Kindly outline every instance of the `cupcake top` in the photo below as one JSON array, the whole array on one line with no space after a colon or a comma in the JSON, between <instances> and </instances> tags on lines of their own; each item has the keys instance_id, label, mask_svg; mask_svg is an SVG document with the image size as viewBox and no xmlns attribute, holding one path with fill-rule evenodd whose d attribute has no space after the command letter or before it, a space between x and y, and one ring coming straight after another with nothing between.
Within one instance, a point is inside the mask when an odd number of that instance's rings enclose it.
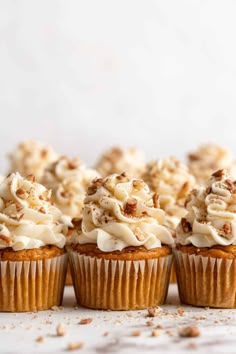
<instances>
[{"instance_id":1,"label":"cupcake top","mask_svg":"<svg viewBox=\"0 0 236 354\"><path fill-rule=\"evenodd\" d=\"M159 201L161 209L165 210L166 214L166 225L173 230L175 229L181 217L182 217L186 214L185 203L186 198L191 189L195 187L195 177L189 172L188 168L174 157L168 157L170 158L161 159L151 162L146 165L146 169L142 177L146 183L147 183L151 190L159 195Z\"/></svg>"},{"instance_id":2,"label":"cupcake top","mask_svg":"<svg viewBox=\"0 0 236 354\"><path fill-rule=\"evenodd\" d=\"M149 249L159 247L163 244L172 245L173 239L168 229L163 225L165 221L165 212L158 207L158 199L156 195L152 196L147 185L142 180L129 178L124 174L114 174L102 179L95 179L88 189L88 196L85 198L82 222L78 229L78 234L71 242L83 244L92 243L96 243L99 249L105 252L110 252L123 249L130 246L143 246Z\"/></svg>"},{"instance_id":3,"label":"cupcake top","mask_svg":"<svg viewBox=\"0 0 236 354\"><path fill-rule=\"evenodd\" d=\"M206 144L201 146L195 151L189 154L187 158L188 158L188 165L190 170L196 178L199 183L203 182L207 179L216 171L220 169L226 169L230 175L236 176L236 162L235 160L228 150L220 146L213 144Z\"/></svg>"},{"instance_id":4,"label":"cupcake top","mask_svg":"<svg viewBox=\"0 0 236 354\"><path fill-rule=\"evenodd\" d=\"M63 249L65 242L64 234L68 231L61 221L61 212L54 206L50 203L50 191L40 184L34 182L32 178L25 179L18 173L12 173L3 180L0 185L0 250L9 247L16 251L26 249L38 248L42 246L53 245Z\"/></svg>"},{"instance_id":5,"label":"cupcake top","mask_svg":"<svg viewBox=\"0 0 236 354\"><path fill-rule=\"evenodd\" d=\"M224 246L231 245L236 245L236 181L227 175L226 170L217 170L204 185L192 191L187 199L186 206L188 213L185 218L182 218L177 228L177 243L184 245L191 244L197 247L210 247L216 245L220 245Z\"/></svg>"},{"instance_id":6,"label":"cupcake top","mask_svg":"<svg viewBox=\"0 0 236 354\"><path fill-rule=\"evenodd\" d=\"M68 216L70 221L74 217L80 217L87 188L91 181L96 177L100 177L99 173L94 170L86 168L79 158L71 159L63 156L59 158L56 162L49 164L45 170L41 181L47 188L52 190L52 200L55 204L62 212L64 215Z\"/></svg>"},{"instance_id":7,"label":"cupcake top","mask_svg":"<svg viewBox=\"0 0 236 354\"><path fill-rule=\"evenodd\" d=\"M104 177L115 173L120 174L124 172L128 173L129 176L139 178L144 169L145 164L145 160L143 152L133 147L127 148L116 147L112 147L112 148L106 151L101 157L97 163L96 167L95 167L98 172Z\"/></svg>"},{"instance_id":8,"label":"cupcake top","mask_svg":"<svg viewBox=\"0 0 236 354\"><path fill-rule=\"evenodd\" d=\"M11 161L10 172L19 172L22 176L26 176L32 174L34 175L37 181L39 181L47 164L51 162L56 160L58 156L50 146L41 143L36 141L28 140L21 143L17 146L16 150L9 155L10 161Z\"/></svg>"}]
</instances>

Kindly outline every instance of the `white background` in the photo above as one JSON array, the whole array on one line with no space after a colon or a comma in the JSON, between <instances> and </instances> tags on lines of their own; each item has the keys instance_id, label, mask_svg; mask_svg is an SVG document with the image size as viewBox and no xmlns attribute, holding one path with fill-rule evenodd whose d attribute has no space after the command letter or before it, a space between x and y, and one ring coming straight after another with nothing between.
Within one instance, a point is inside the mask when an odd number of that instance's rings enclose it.
<instances>
[{"instance_id":1,"label":"white background","mask_svg":"<svg viewBox=\"0 0 236 354\"><path fill-rule=\"evenodd\" d=\"M6 168L5 155L12 150L19 141L28 138L37 139L51 143L58 152L80 156L91 165L103 149L112 144L137 145L145 151L149 159L165 155L174 154L181 158L189 150L204 142L215 142L228 146L236 154L235 138L236 94L236 1L198 0L118 0L70 0L66 1L52 0L33 1L29 0L0 0L0 138L1 146L0 153L1 169Z\"/></svg>"}]
</instances>

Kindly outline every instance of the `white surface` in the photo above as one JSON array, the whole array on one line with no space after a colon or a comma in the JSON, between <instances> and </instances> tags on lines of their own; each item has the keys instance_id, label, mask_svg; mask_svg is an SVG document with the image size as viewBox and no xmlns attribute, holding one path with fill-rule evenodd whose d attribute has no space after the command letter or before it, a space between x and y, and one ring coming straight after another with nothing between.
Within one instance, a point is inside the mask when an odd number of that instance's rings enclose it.
<instances>
[{"instance_id":1,"label":"white surface","mask_svg":"<svg viewBox=\"0 0 236 354\"><path fill-rule=\"evenodd\" d=\"M7 166L3 159L6 153L12 150L14 145L25 138L36 138L52 143L56 150L68 154L79 155L90 164L104 148L115 143L130 145L138 145L146 151L148 158L153 158L174 153L181 158L188 149L194 148L199 142L213 141L228 145L236 155L235 136L236 96L236 48L235 43L236 23L235 19L236 5L235 0L164 0L123 0L119 1L99 0L42 1L20 0L0 1L0 108L1 124L0 135L1 147L0 151L1 171Z\"/></svg>"},{"instance_id":2,"label":"white surface","mask_svg":"<svg viewBox=\"0 0 236 354\"><path fill-rule=\"evenodd\" d=\"M84 348L74 352L91 353L144 353L181 353L185 352L204 353L235 353L236 337L236 317L235 310L227 310L196 308L188 306L181 306L184 310L183 316L176 315L179 304L176 285L171 285L166 305L161 306L163 314L154 318L146 318L147 311L113 312L88 310L84 308L74 308L75 300L72 287L67 287L64 299L64 308L61 312L47 311L35 313L0 313L0 352L6 354L59 353L65 352L69 343L84 341ZM178 328L187 325L194 325L199 327L201 335L195 338L182 338L178 336ZM153 328L146 325L146 321L153 321L155 326L159 324L163 326L158 337L150 337ZM56 328L59 323L63 323L67 329L67 334L63 337L56 337ZM84 325L77 324L83 318L93 318L92 324ZM135 330L141 330L141 337L135 337L130 334ZM36 338L40 336L44 337L44 343L36 343ZM172 336L167 335L166 331L170 331ZM105 332L109 332L107 336L103 336Z\"/></svg>"}]
</instances>

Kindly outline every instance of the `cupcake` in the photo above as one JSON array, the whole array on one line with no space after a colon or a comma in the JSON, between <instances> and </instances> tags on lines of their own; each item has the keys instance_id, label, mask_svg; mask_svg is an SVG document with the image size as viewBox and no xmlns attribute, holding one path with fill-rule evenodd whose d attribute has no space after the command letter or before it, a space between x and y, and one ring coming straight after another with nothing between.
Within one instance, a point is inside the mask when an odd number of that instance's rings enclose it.
<instances>
[{"instance_id":1,"label":"cupcake","mask_svg":"<svg viewBox=\"0 0 236 354\"><path fill-rule=\"evenodd\" d=\"M33 173L37 181L40 181L42 175L44 170L48 163L55 161L59 157L50 146L41 143L36 141L28 140L21 143L17 146L16 150L9 155L11 165L10 168L10 172L18 172L25 177Z\"/></svg>"},{"instance_id":2,"label":"cupcake","mask_svg":"<svg viewBox=\"0 0 236 354\"><path fill-rule=\"evenodd\" d=\"M101 174L102 178L115 173L120 174L126 172L129 176L138 178L142 173L144 169L145 165L145 160L143 152L133 147L127 148L123 148L116 146L118 147L113 147L106 151L100 158L95 167L95 169Z\"/></svg>"},{"instance_id":3,"label":"cupcake","mask_svg":"<svg viewBox=\"0 0 236 354\"><path fill-rule=\"evenodd\" d=\"M158 196L152 196L147 185L142 180L129 178L124 174L114 174L102 179L94 180L88 190L88 195L85 199L81 219L75 225L77 229L77 235L72 237L68 246L69 258L71 264L73 283L78 304L87 307L96 309L127 310L142 309L164 303L167 294L172 258L172 250L173 238L168 229L163 225L165 221L165 212L158 207Z\"/></svg>"},{"instance_id":4,"label":"cupcake","mask_svg":"<svg viewBox=\"0 0 236 354\"><path fill-rule=\"evenodd\" d=\"M55 206L60 209L63 214L64 219L69 227L69 236L73 231L73 227L71 220L75 217L80 219L83 206L83 202L86 194L86 191L91 181L96 177L101 177L97 171L85 167L79 158L74 159L70 159L64 156L47 166L41 179L41 182L44 186L52 191L51 199ZM72 282L69 267L68 269L66 280L66 285L72 285Z\"/></svg>"},{"instance_id":5,"label":"cupcake","mask_svg":"<svg viewBox=\"0 0 236 354\"><path fill-rule=\"evenodd\" d=\"M159 195L160 208L166 212L166 224L171 230L174 235L177 226L181 218L186 215L185 202L186 198L189 192L194 188L196 184L194 176L189 172L188 168L174 157L169 157L169 158L153 161L147 164L145 171L142 176L143 180L147 183L151 191Z\"/></svg>"},{"instance_id":6,"label":"cupcake","mask_svg":"<svg viewBox=\"0 0 236 354\"><path fill-rule=\"evenodd\" d=\"M236 275L235 271L236 267L236 181L227 175L226 171L220 170L213 174L209 180L202 186L192 191L187 200L186 207L188 212L185 218L182 218L177 228L177 243L175 252L176 270L180 298L182 303L198 306L205 306L223 308L236 308Z\"/></svg>"},{"instance_id":7,"label":"cupcake","mask_svg":"<svg viewBox=\"0 0 236 354\"><path fill-rule=\"evenodd\" d=\"M142 177L150 188L152 192L157 193L159 197L160 208L166 212L166 219L165 224L171 231L173 236L175 237L176 228L181 218L186 215L185 202L187 196L190 191L195 185L195 179L186 166L175 158L170 156L169 158L161 159L148 163ZM171 273L170 282L175 284L176 279L174 263L173 262Z\"/></svg>"},{"instance_id":8,"label":"cupcake","mask_svg":"<svg viewBox=\"0 0 236 354\"><path fill-rule=\"evenodd\" d=\"M234 158L227 149L217 145L213 144L206 144L199 147L196 151L189 153L187 157L188 161L188 166L193 175L196 177L198 183L200 184L210 177L214 172L220 169L227 169L229 175L236 176L236 162Z\"/></svg>"},{"instance_id":9,"label":"cupcake","mask_svg":"<svg viewBox=\"0 0 236 354\"><path fill-rule=\"evenodd\" d=\"M31 311L44 310L61 304L63 293L67 262L67 255L64 247L65 243L65 236L67 229L61 222L61 212L50 203L50 192L43 186L35 182L31 179L25 179L18 173L12 173L3 180L0 185L0 311Z\"/></svg>"}]
</instances>

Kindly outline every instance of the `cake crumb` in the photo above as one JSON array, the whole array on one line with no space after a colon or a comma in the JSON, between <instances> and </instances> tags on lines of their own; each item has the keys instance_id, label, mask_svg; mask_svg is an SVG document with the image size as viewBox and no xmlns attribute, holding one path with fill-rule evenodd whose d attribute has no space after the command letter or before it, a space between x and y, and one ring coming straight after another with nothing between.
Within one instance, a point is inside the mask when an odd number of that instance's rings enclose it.
<instances>
[{"instance_id":1,"label":"cake crumb","mask_svg":"<svg viewBox=\"0 0 236 354\"><path fill-rule=\"evenodd\" d=\"M42 336L40 336L36 338L36 342L37 342L41 343L44 342L44 337Z\"/></svg>"},{"instance_id":2,"label":"cake crumb","mask_svg":"<svg viewBox=\"0 0 236 354\"><path fill-rule=\"evenodd\" d=\"M104 332L103 335L104 337L108 336L109 332Z\"/></svg>"},{"instance_id":3,"label":"cake crumb","mask_svg":"<svg viewBox=\"0 0 236 354\"><path fill-rule=\"evenodd\" d=\"M196 337L200 336L200 331L198 327L194 326L185 326L187 327L183 327L179 329L178 333L180 337Z\"/></svg>"},{"instance_id":4,"label":"cake crumb","mask_svg":"<svg viewBox=\"0 0 236 354\"><path fill-rule=\"evenodd\" d=\"M57 336L65 336L67 332L66 329L66 328L63 324L59 324L56 328L56 332Z\"/></svg>"},{"instance_id":5,"label":"cake crumb","mask_svg":"<svg viewBox=\"0 0 236 354\"><path fill-rule=\"evenodd\" d=\"M138 330L134 330L131 334L132 336L137 337L141 335L141 332Z\"/></svg>"},{"instance_id":6,"label":"cake crumb","mask_svg":"<svg viewBox=\"0 0 236 354\"><path fill-rule=\"evenodd\" d=\"M162 312L162 308L158 306L154 307L151 307L147 309L148 312L147 317L155 317L159 316Z\"/></svg>"},{"instance_id":7,"label":"cake crumb","mask_svg":"<svg viewBox=\"0 0 236 354\"><path fill-rule=\"evenodd\" d=\"M83 324L82 325L91 323L93 320L92 318L84 318L80 320L79 324Z\"/></svg>"},{"instance_id":8,"label":"cake crumb","mask_svg":"<svg viewBox=\"0 0 236 354\"><path fill-rule=\"evenodd\" d=\"M151 336L153 337L157 337L160 336L161 332L160 330L156 329L155 329L151 332Z\"/></svg>"},{"instance_id":9,"label":"cake crumb","mask_svg":"<svg viewBox=\"0 0 236 354\"><path fill-rule=\"evenodd\" d=\"M67 347L67 350L71 351L83 348L84 344L83 342L72 342L74 343L69 343Z\"/></svg>"}]
</instances>

